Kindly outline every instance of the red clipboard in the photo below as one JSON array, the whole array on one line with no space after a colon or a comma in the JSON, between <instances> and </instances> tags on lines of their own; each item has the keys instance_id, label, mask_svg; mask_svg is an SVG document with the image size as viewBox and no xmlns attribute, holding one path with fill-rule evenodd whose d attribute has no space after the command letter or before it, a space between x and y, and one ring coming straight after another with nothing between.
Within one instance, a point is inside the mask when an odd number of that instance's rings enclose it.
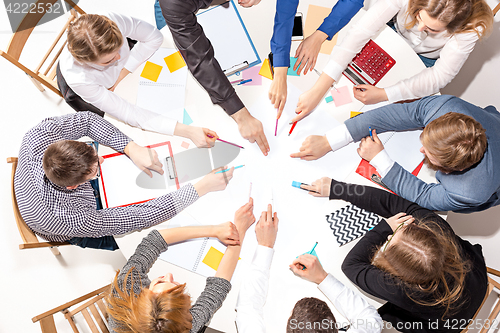
<instances>
[{"instance_id":1,"label":"red clipboard","mask_svg":"<svg viewBox=\"0 0 500 333\"><path fill-rule=\"evenodd\" d=\"M394 194L396 194L388 188L381 180L382 178L375 168L366 160L362 159L356 170L356 173L371 181L389 191ZM423 161L413 170L412 175L417 176L421 169L423 165L424 161Z\"/></svg>"},{"instance_id":2,"label":"red clipboard","mask_svg":"<svg viewBox=\"0 0 500 333\"><path fill-rule=\"evenodd\" d=\"M177 189L179 189L180 185L176 173L175 168L175 164L173 158L173 152L171 147L171 143L168 141L164 142L146 146L148 148L155 148L165 146L169 147L168 148L169 155L166 159L165 171L168 173L168 177L174 181ZM103 173L101 167L101 174L100 178L102 187L102 195L104 199L103 205L107 208L111 208L108 201L108 193L106 190L106 181L108 173ZM131 203L115 206L111 207L124 207L128 206L143 203L154 199L157 197L152 197L147 199L136 201ZM122 153L118 152L102 156L104 160L110 159L116 157L126 155Z\"/></svg>"}]
</instances>

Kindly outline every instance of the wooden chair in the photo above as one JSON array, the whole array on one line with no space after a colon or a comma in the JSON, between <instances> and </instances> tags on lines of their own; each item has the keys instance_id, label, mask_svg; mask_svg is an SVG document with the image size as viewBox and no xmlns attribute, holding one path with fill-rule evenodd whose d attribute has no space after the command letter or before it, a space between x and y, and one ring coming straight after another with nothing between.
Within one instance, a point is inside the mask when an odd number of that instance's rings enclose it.
<instances>
[{"instance_id":1,"label":"wooden chair","mask_svg":"<svg viewBox=\"0 0 500 333\"><path fill-rule=\"evenodd\" d=\"M479 332L480 333L484 333L497 326L494 321L498 315L500 311L500 283L488 276L488 286L486 294L481 305L473 317L471 322L474 327L476 326L476 318L478 314L483 306L485 302L492 293L495 288L497 289L496 295L496 299L493 307L487 319L487 320L482 321L483 326ZM487 273L500 278L500 271L487 267ZM469 330L466 328L460 333L465 333Z\"/></svg>"},{"instance_id":2,"label":"wooden chair","mask_svg":"<svg viewBox=\"0 0 500 333\"><path fill-rule=\"evenodd\" d=\"M38 248L45 247L49 247L54 255L60 255L60 253L56 246L71 245L67 242L40 242L37 237L34 233L27 225L23 219L21 215L18 207L17 200L15 194L14 183L14 179L16 168L17 168L18 158L14 157L10 157L6 159L8 163L12 163L11 184L11 190L12 204L15 218L23 243L19 245L20 249Z\"/></svg>"},{"instance_id":3,"label":"wooden chair","mask_svg":"<svg viewBox=\"0 0 500 333\"><path fill-rule=\"evenodd\" d=\"M107 326L107 320L108 316L105 303L104 302L105 293L111 286L107 285L67 303L32 318L33 323L39 322L41 327L42 333L57 333L57 329L55 325L54 314L61 312L67 320L75 333L79 333L74 317L77 314L81 313L92 333L109 333ZM88 330L83 331L87 332Z\"/></svg>"},{"instance_id":4,"label":"wooden chair","mask_svg":"<svg viewBox=\"0 0 500 333\"><path fill-rule=\"evenodd\" d=\"M63 0L73 8L70 12L69 18L46 53L37 67L33 70L31 70L19 62L20 57L25 45L33 30L37 25L45 14L44 12L40 13L37 12L31 13L31 11L24 17L16 31L12 36L5 52L0 50L0 55L25 72L40 91L44 91L43 85L62 97L55 79L56 73L57 61L63 49L67 45L65 40L52 59L42 74L42 68L51 54L53 54L54 49L58 44L61 38L66 31L70 23L80 14L86 14L71 0ZM48 8L59 0L39 0L35 2L36 8Z\"/></svg>"}]
</instances>

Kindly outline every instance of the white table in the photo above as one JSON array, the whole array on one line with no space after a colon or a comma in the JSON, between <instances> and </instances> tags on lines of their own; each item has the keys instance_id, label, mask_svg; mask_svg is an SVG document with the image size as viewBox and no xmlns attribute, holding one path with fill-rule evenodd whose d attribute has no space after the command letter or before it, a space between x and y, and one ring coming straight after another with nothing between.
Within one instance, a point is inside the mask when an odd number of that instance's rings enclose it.
<instances>
[{"instance_id":1,"label":"white table","mask_svg":"<svg viewBox=\"0 0 500 333\"><path fill-rule=\"evenodd\" d=\"M267 158L262 155L256 144L251 145L239 135L235 122L219 107L213 106L207 94L189 74L186 97L186 109L194 121L193 125L203 126L215 130L221 138L245 146L233 165L239 165L238 161L244 161L246 167L235 171L233 179L224 192L211 193L203 197L185 211L204 223L220 223L233 219L234 211L248 200L248 184L253 181L254 213L257 219L269 200L263 193L272 186L274 205L280 219L279 230L271 272L270 289L264 311L268 332L282 332L295 302L303 297L314 297L327 300L315 285L294 276L287 267L295 257L311 249L315 242L319 242L316 251L326 271L330 272L347 285L356 289L340 270L341 263L355 242L339 248L325 219L325 215L345 205L345 202L335 201L330 202L325 198L315 198L298 189L291 187L291 181L311 182L323 176L364 184L374 185L353 172L360 161L353 147L334 153L329 153L319 161L309 162L291 159L287 155L298 150L304 139L310 134L324 134L325 127L315 129L312 125L316 112L321 120L329 116L332 127L348 118L350 111L359 110L363 104L352 98L354 102L336 109L333 103L321 103L318 110L310 116L311 122L300 122L291 137L287 136L289 127L286 121L293 116L292 111L284 114L280 123L278 137L274 137L275 114L269 102L267 113L258 105L263 105L270 81L264 78L262 86L237 86L237 93L251 112L262 121L272 150ZM396 59L396 64L379 83L381 87L389 85L420 72L425 67L412 49L391 29L386 27L374 40ZM241 279L250 263L257 243L251 226L243 245L240 262L231 283L233 287L225 302L212 319L210 327L226 332L236 332L234 321L236 300ZM265 58L269 51L269 41L271 37L275 2L263 1L257 7L250 9L238 8L261 58ZM194 301L205 287L205 278L158 259L148 275L153 278L171 271L178 282L186 282ZM184 140L134 129L120 123L113 122L137 142L144 145L168 140L177 143ZM151 230L145 230L116 238L121 250L128 259L141 240ZM134 83L139 73L134 73L118 87L117 92L131 101L135 101ZM289 77L288 82L303 91L309 89L317 78L313 71L304 77ZM328 56L320 54L316 68L322 69L328 60ZM165 47L173 47L171 37L165 27ZM299 9L306 16L308 3L300 2ZM342 78L337 86L352 85L347 79ZM331 6L330 1L314 1L316 5ZM167 227L172 221L168 221L153 228L161 229ZM370 302L376 306L382 304L370 297ZM332 308L339 322L342 317ZM363 14L359 12L352 22L356 21ZM299 43L293 42L292 54ZM431 174L424 170L423 174L431 179Z\"/></svg>"}]
</instances>

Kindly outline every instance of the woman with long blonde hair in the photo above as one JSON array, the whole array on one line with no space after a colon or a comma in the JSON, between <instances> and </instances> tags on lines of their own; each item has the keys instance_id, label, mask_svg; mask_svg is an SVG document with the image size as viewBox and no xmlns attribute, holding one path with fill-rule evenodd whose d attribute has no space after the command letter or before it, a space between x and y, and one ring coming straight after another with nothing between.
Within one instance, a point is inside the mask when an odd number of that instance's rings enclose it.
<instances>
[{"instance_id":1,"label":"woman with long blonde hair","mask_svg":"<svg viewBox=\"0 0 500 333\"><path fill-rule=\"evenodd\" d=\"M118 95L114 91L123 79L151 57L159 48L163 41L163 36L159 30L149 23L136 18L116 13L106 13L102 15L94 14L83 14L68 26L67 39L68 45L61 54L59 63L57 67L57 82L60 90L66 102L76 111L91 111L102 116L106 113L132 126L164 134L182 136L190 139L199 147L213 146L217 136L215 132L208 129L186 125L162 114L140 107L129 102ZM166 110L169 103L167 98L164 102Z\"/></svg>"},{"instance_id":2,"label":"woman with long blonde hair","mask_svg":"<svg viewBox=\"0 0 500 333\"><path fill-rule=\"evenodd\" d=\"M457 236L446 221L433 212L386 191L371 187L342 183L325 177L304 188L319 193L309 192L315 196L327 196L331 199L342 199L385 218L373 228L353 247L342 264L342 270L350 280L367 293L387 301L378 311L383 320L391 323L393 327L402 332L459 332L466 328L485 297L488 282L485 263L480 244L473 245Z\"/></svg>"},{"instance_id":3,"label":"woman with long blonde hair","mask_svg":"<svg viewBox=\"0 0 500 333\"><path fill-rule=\"evenodd\" d=\"M418 98L434 94L447 85L458 73L479 40L489 35L493 26L493 14L485 0L378 0L370 8L348 32L342 41L332 51L331 58L320 77L312 88L300 96L296 111L297 115L291 122L297 121L305 117L318 105L322 98L334 83L338 81L349 63L370 39L388 23L412 48L428 68L413 76L400 81L393 85L381 88L366 84L359 84L354 87L354 97L365 104L373 104L384 101L393 102Z\"/></svg>"},{"instance_id":4,"label":"woman with long blonde hair","mask_svg":"<svg viewBox=\"0 0 500 333\"><path fill-rule=\"evenodd\" d=\"M109 316L108 325L112 333L134 332L139 333L177 333L198 332L203 329L223 302L232 287L230 281L238 261L241 247L246 231L255 220L253 213L253 200L251 200L235 212L234 223L228 222L214 226L184 227L152 231L144 238L126 264L117 275L106 298ZM181 284L175 281L171 272L150 281L147 274L150 269L161 253L167 250L173 244L189 239L200 237L216 237L228 246L220 263L214 277L208 277L205 288L195 303L191 306L191 298L186 292L186 284Z\"/></svg>"}]
</instances>

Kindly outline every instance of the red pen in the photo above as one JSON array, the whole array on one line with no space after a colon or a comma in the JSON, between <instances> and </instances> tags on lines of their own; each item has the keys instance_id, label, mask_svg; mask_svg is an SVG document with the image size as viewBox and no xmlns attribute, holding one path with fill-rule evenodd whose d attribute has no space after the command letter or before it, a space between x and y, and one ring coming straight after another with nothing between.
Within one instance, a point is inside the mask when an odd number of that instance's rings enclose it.
<instances>
[{"instance_id":1,"label":"red pen","mask_svg":"<svg viewBox=\"0 0 500 333\"><path fill-rule=\"evenodd\" d=\"M290 135L294 129L298 121L294 122L288 135L289 137Z\"/></svg>"}]
</instances>

